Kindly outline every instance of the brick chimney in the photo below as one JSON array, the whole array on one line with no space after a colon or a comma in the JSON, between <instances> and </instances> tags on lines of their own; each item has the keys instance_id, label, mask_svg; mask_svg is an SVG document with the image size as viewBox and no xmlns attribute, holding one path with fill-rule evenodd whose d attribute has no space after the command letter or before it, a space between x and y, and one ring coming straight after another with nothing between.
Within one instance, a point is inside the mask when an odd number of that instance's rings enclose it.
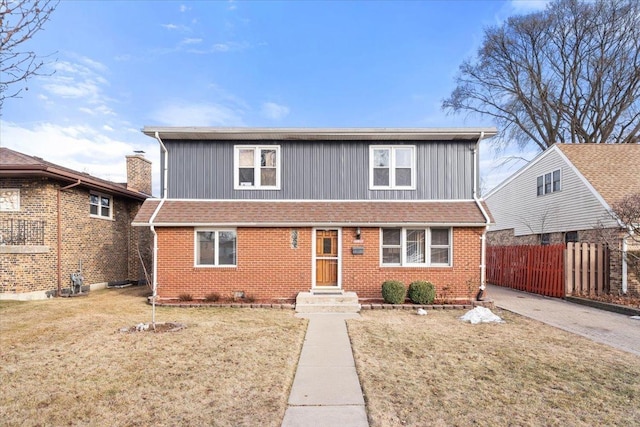
<instances>
[{"instance_id":1,"label":"brick chimney","mask_svg":"<svg viewBox=\"0 0 640 427\"><path fill-rule=\"evenodd\" d=\"M147 159L141 154L134 155L126 155L127 171L127 189L144 193L148 195L152 195L152 174L151 161Z\"/></svg>"}]
</instances>

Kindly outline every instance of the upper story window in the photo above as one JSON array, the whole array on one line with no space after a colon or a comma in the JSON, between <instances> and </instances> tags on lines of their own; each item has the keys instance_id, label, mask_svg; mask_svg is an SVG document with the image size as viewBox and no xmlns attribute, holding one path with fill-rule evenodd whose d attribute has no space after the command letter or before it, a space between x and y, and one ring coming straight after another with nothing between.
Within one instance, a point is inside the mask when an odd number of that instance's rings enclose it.
<instances>
[{"instance_id":1,"label":"upper story window","mask_svg":"<svg viewBox=\"0 0 640 427\"><path fill-rule=\"evenodd\" d=\"M197 230L195 238L195 266L213 267L217 266L230 267L236 266L237 261L236 254L236 243L237 239L235 230Z\"/></svg>"},{"instance_id":2,"label":"upper story window","mask_svg":"<svg viewBox=\"0 0 640 427\"><path fill-rule=\"evenodd\" d=\"M20 211L20 189L13 189L5 188L0 190L0 211Z\"/></svg>"},{"instance_id":3,"label":"upper story window","mask_svg":"<svg viewBox=\"0 0 640 427\"><path fill-rule=\"evenodd\" d=\"M281 169L280 160L280 146L235 146L234 153L234 188L238 190L253 189L279 189Z\"/></svg>"},{"instance_id":4,"label":"upper story window","mask_svg":"<svg viewBox=\"0 0 640 427\"><path fill-rule=\"evenodd\" d=\"M370 146L370 188L375 189L415 189L415 146Z\"/></svg>"},{"instance_id":5,"label":"upper story window","mask_svg":"<svg viewBox=\"0 0 640 427\"><path fill-rule=\"evenodd\" d=\"M557 192L561 190L561 178L560 169L556 170L537 177L537 196L540 196L554 192Z\"/></svg>"},{"instance_id":6,"label":"upper story window","mask_svg":"<svg viewBox=\"0 0 640 427\"><path fill-rule=\"evenodd\" d=\"M451 266L451 228L382 228L381 233L381 263L385 266Z\"/></svg>"},{"instance_id":7,"label":"upper story window","mask_svg":"<svg viewBox=\"0 0 640 427\"><path fill-rule=\"evenodd\" d=\"M90 215L96 217L112 219L112 198L106 195L97 193L90 193Z\"/></svg>"}]
</instances>

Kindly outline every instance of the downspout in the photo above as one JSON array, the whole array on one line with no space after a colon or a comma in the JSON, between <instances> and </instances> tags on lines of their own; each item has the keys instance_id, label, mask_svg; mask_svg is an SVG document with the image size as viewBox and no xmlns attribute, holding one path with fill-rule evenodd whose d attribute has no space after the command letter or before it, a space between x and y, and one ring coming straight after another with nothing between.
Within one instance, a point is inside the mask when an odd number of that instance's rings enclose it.
<instances>
[{"instance_id":1,"label":"downspout","mask_svg":"<svg viewBox=\"0 0 640 427\"><path fill-rule=\"evenodd\" d=\"M628 249L627 236L622 237L622 293L626 295L628 290L628 264L627 266Z\"/></svg>"},{"instance_id":2,"label":"downspout","mask_svg":"<svg viewBox=\"0 0 640 427\"><path fill-rule=\"evenodd\" d=\"M61 265L62 241L61 218L61 192L68 189L72 188L81 184L81 180L79 178L76 183L60 188L58 188L57 193L57 296L60 297L62 288L62 280Z\"/></svg>"},{"instance_id":3,"label":"downspout","mask_svg":"<svg viewBox=\"0 0 640 427\"><path fill-rule=\"evenodd\" d=\"M487 213L478 197L478 184L477 180L478 164L478 159L477 155L479 143L484 137L484 132L481 132L479 137L473 150L473 198L484 218L486 225L481 237L481 245L480 286L475 300L481 301L486 287L485 283L486 279L486 237L487 229L491 221Z\"/></svg>"},{"instance_id":4,"label":"downspout","mask_svg":"<svg viewBox=\"0 0 640 427\"><path fill-rule=\"evenodd\" d=\"M153 270L152 293L152 326L155 331L155 305L157 297L157 276L158 242L157 233L153 224L153 222L163 205L166 200L164 197L160 202L156 208L149 221L151 231L153 235Z\"/></svg>"},{"instance_id":5,"label":"downspout","mask_svg":"<svg viewBox=\"0 0 640 427\"><path fill-rule=\"evenodd\" d=\"M151 231L153 235L153 272L152 295L152 326L155 331L155 307L157 296L157 276L158 254L158 240L157 233L153 224L155 218L159 212L167 198L168 168L168 151L160 137L158 132L155 132L155 137L159 143L164 156L163 185L162 194L162 198L151 217L149 221Z\"/></svg>"},{"instance_id":6,"label":"downspout","mask_svg":"<svg viewBox=\"0 0 640 427\"><path fill-rule=\"evenodd\" d=\"M165 146L159 135L159 132L155 131L155 138L159 143L164 156L163 162L164 166L163 175L163 184L162 199L167 199L168 170L168 151Z\"/></svg>"}]
</instances>

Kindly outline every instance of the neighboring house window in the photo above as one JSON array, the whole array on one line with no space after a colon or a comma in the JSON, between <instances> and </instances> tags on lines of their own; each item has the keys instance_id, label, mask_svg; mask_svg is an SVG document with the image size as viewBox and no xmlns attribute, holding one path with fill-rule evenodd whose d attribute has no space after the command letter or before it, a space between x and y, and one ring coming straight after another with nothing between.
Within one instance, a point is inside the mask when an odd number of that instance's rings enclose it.
<instances>
[{"instance_id":1,"label":"neighboring house window","mask_svg":"<svg viewBox=\"0 0 640 427\"><path fill-rule=\"evenodd\" d=\"M236 266L237 261L236 256L236 230L197 230L195 240L195 266Z\"/></svg>"},{"instance_id":2,"label":"neighboring house window","mask_svg":"<svg viewBox=\"0 0 640 427\"><path fill-rule=\"evenodd\" d=\"M451 228L382 228L381 233L381 264L392 266L451 266Z\"/></svg>"},{"instance_id":3,"label":"neighboring house window","mask_svg":"<svg viewBox=\"0 0 640 427\"><path fill-rule=\"evenodd\" d=\"M0 189L0 211L20 211L20 189Z\"/></svg>"},{"instance_id":4,"label":"neighboring house window","mask_svg":"<svg viewBox=\"0 0 640 427\"><path fill-rule=\"evenodd\" d=\"M241 190L250 189L280 189L280 146L235 146L234 157L234 187Z\"/></svg>"},{"instance_id":5,"label":"neighboring house window","mask_svg":"<svg viewBox=\"0 0 640 427\"><path fill-rule=\"evenodd\" d=\"M548 233L543 233L541 234L540 235L540 244L544 246L545 245L549 245L550 243L550 234Z\"/></svg>"},{"instance_id":6,"label":"neighboring house window","mask_svg":"<svg viewBox=\"0 0 640 427\"><path fill-rule=\"evenodd\" d=\"M90 215L95 217L106 218L112 218L112 198L106 195L95 193L90 193Z\"/></svg>"},{"instance_id":7,"label":"neighboring house window","mask_svg":"<svg viewBox=\"0 0 640 427\"><path fill-rule=\"evenodd\" d=\"M415 146L370 146L370 187L373 189L411 189L415 188Z\"/></svg>"},{"instance_id":8,"label":"neighboring house window","mask_svg":"<svg viewBox=\"0 0 640 427\"><path fill-rule=\"evenodd\" d=\"M565 233L565 243L576 242L578 242L578 232L576 231L570 231Z\"/></svg>"},{"instance_id":9,"label":"neighboring house window","mask_svg":"<svg viewBox=\"0 0 640 427\"><path fill-rule=\"evenodd\" d=\"M541 196L547 194L555 192L559 192L561 189L561 178L560 169L556 170L537 177L537 196Z\"/></svg>"}]
</instances>

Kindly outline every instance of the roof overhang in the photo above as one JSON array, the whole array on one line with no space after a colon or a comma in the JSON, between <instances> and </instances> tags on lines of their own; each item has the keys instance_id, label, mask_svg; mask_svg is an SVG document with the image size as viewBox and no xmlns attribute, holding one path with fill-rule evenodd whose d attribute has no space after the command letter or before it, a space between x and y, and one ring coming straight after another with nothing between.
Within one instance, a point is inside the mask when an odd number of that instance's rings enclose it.
<instances>
[{"instance_id":1,"label":"roof overhang","mask_svg":"<svg viewBox=\"0 0 640 427\"><path fill-rule=\"evenodd\" d=\"M232 128L210 127L163 127L145 126L142 131L146 135L152 137L158 136L163 140L258 140L276 140L281 141L290 140L329 141L356 140L379 141L476 141L481 138L489 138L497 135L497 129L493 127L481 128Z\"/></svg>"}]
</instances>

